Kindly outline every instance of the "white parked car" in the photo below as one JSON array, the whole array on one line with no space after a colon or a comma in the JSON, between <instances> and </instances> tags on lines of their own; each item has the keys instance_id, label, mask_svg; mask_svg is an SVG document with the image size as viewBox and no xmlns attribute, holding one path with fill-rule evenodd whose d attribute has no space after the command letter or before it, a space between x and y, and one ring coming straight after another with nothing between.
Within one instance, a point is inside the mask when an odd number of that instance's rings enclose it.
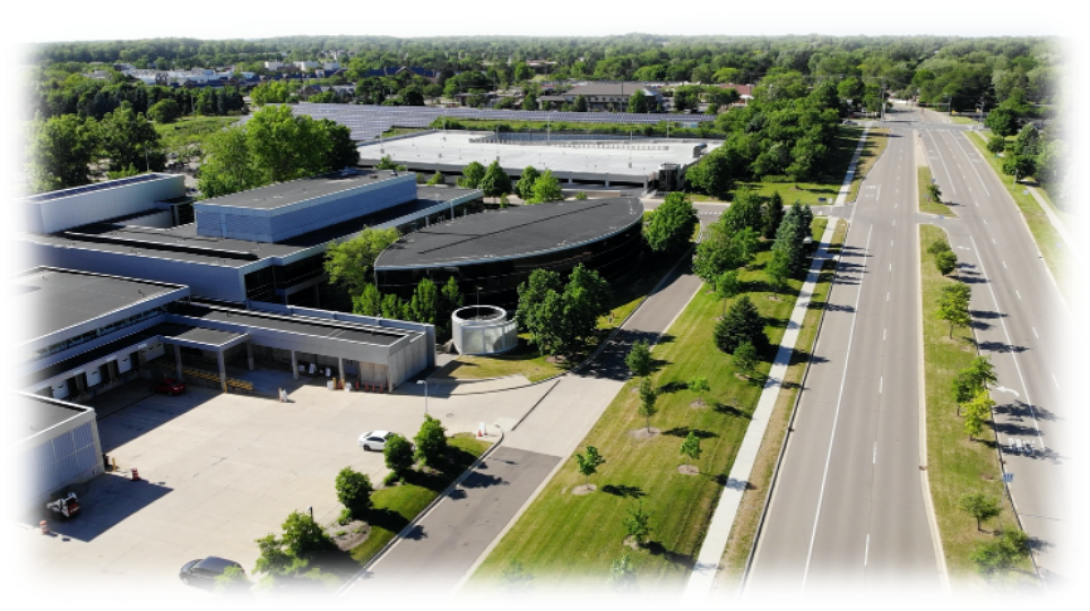
<instances>
[{"instance_id":1,"label":"white parked car","mask_svg":"<svg viewBox=\"0 0 1090 611\"><path fill-rule=\"evenodd\" d=\"M386 441L394 434L384 430L377 430L362 434L359 438L359 445L366 451L383 451Z\"/></svg>"}]
</instances>

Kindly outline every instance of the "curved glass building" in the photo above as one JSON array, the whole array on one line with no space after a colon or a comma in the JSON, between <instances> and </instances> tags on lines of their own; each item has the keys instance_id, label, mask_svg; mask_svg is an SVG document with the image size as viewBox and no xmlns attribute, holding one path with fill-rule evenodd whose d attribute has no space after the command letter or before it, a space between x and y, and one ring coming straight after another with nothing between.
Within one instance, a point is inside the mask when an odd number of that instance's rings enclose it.
<instances>
[{"instance_id":1,"label":"curved glass building","mask_svg":"<svg viewBox=\"0 0 1090 611\"><path fill-rule=\"evenodd\" d=\"M410 298L417 284L426 277L441 285L454 276L468 305L479 303L514 309L518 301L517 288L536 269L549 269L565 275L580 262L611 281L627 272L639 262L642 252L642 226L643 204L631 197L557 202L512 207L459 218L452 222L437 224L404 236L380 255L375 264L376 285L381 293L395 293L403 298Z\"/></svg>"}]
</instances>

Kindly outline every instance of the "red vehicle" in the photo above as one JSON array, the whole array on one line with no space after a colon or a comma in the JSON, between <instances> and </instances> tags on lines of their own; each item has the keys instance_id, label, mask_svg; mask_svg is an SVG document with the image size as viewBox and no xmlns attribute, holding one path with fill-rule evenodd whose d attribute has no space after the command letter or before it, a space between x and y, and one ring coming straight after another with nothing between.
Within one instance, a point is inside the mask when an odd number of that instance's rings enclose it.
<instances>
[{"instance_id":1,"label":"red vehicle","mask_svg":"<svg viewBox=\"0 0 1090 611\"><path fill-rule=\"evenodd\" d=\"M150 390L156 393L170 395L172 396L180 394L185 391L186 385L171 378L166 378L161 381L157 382L151 386Z\"/></svg>"}]
</instances>

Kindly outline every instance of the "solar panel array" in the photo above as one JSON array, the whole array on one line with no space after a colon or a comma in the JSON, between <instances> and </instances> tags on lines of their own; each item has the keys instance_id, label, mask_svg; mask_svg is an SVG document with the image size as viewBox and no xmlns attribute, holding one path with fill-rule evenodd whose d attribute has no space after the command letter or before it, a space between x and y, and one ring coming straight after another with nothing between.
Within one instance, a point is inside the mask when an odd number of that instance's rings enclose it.
<instances>
[{"instance_id":1,"label":"solar panel array","mask_svg":"<svg viewBox=\"0 0 1090 611\"><path fill-rule=\"evenodd\" d=\"M302 103L291 106L293 113L311 116L315 119L329 119L349 128L353 141L369 141L393 127L427 128L438 118L514 121L541 121L591 123L615 123L641 125L656 124L669 120L674 123L698 123L714 121L715 117L706 115L677 115L646 113L586 112L493 110L464 107L459 108L358 105Z\"/></svg>"}]
</instances>

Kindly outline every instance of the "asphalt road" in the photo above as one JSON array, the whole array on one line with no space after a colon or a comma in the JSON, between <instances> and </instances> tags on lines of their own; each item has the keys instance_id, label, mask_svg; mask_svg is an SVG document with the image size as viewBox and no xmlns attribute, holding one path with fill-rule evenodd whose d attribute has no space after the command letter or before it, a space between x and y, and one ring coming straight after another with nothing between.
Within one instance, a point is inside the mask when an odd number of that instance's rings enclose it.
<instances>
[{"instance_id":1,"label":"asphalt road","mask_svg":"<svg viewBox=\"0 0 1090 611\"><path fill-rule=\"evenodd\" d=\"M1072 387L1072 373L1074 319L1037 249L1019 210L1005 191L1012 186L1009 178L1002 184L968 139L974 135L924 127L922 139L944 197L952 202L959 219L943 222L960 263L959 275L973 288L971 304L975 333L983 355L990 358L1000 380L991 395L997 404L994 416L1006 472L1014 475L1009 488L1024 529L1034 539L1035 556L1045 583L1056 584L1073 578L1076 564L1067 559L1074 552L1067 514L1075 487L1069 462L1074 449L1065 434L1070 428L1071 405L1066 405L1063 389ZM1013 451L1009 447L1013 440L1036 447L1033 456Z\"/></svg>"},{"instance_id":2,"label":"asphalt road","mask_svg":"<svg viewBox=\"0 0 1090 611\"><path fill-rule=\"evenodd\" d=\"M369 574L346 593L348 597L394 594L416 587L431 595L442 596L450 592L503 526L512 519L520 508L559 461L559 457L503 447L499 447L455 488L400 541L370 568Z\"/></svg>"},{"instance_id":3,"label":"asphalt road","mask_svg":"<svg viewBox=\"0 0 1090 611\"><path fill-rule=\"evenodd\" d=\"M745 589L747 594L795 596L803 592L863 591L876 587L893 587L919 595L937 591L941 584L922 483L919 437L920 411L917 268L914 141L907 115L892 115L885 125L893 130L888 146L865 180L857 203L851 206L851 222L811 367Z\"/></svg>"}]
</instances>

